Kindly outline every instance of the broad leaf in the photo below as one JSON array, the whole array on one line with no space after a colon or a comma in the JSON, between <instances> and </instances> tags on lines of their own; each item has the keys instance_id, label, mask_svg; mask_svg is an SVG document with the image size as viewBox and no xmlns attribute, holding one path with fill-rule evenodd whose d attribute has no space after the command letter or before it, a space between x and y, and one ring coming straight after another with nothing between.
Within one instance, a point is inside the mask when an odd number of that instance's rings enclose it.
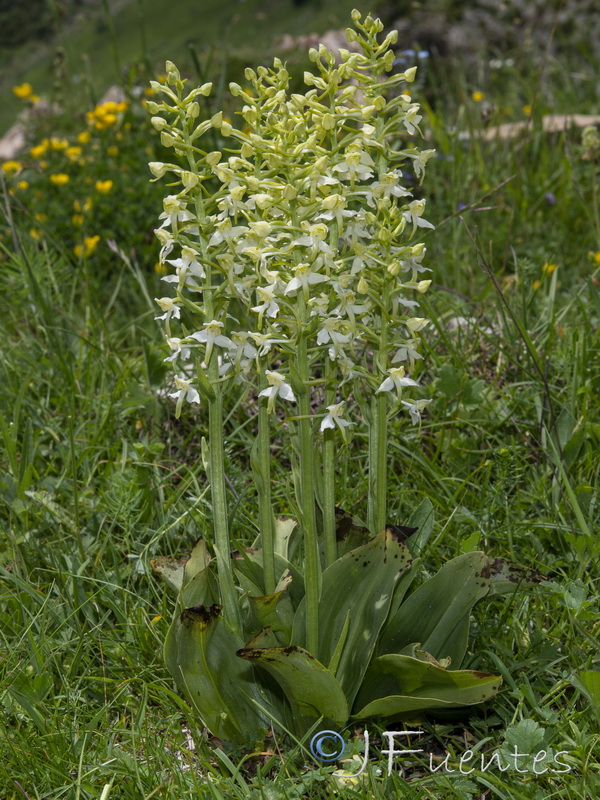
<instances>
[{"instance_id":1,"label":"broad leaf","mask_svg":"<svg viewBox=\"0 0 600 800\"><path fill-rule=\"evenodd\" d=\"M279 584L279 590L270 595L254 597L250 596L248 601L253 616L260 628L269 627L279 640L277 644L289 644L294 615L294 611L287 590L292 581L291 575L287 574L286 579Z\"/></svg>"},{"instance_id":2,"label":"broad leaf","mask_svg":"<svg viewBox=\"0 0 600 800\"><path fill-rule=\"evenodd\" d=\"M422 648L438 659L450 657L454 667L459 667L467 648L471 609L477 601L489 594L500 593L522 586L537 585L542 578L538 574L527 571L502 559L491 559L481 552L470 552L448 561L432 578L427 580L401 604L395 613L387 621L378 645L378 654L397 653L411 643L419 642Z\"/></svg>"},{"instance_id":3,"label":"broad leaf","mask_svg":"<svg viewBox=\"0 0 600 800\"><path fill-rule=\"evenodd\" d=\"M351 705L374 651L379 633L388 615L394 589L400 577L410 566L410 556L405 545L398 541L398 537L388 528L366 544L344 555L325 570L322 576L322 590L319 605L319 658L322 663L330 664L341 636L345 635L345 641L335 674ZM305 634L305 603L303 602L295 614L292 642L303 642ZM348 617L348 630L343 631Z\"/></svg>"},{"instance_id":4,"label":"broad leaf","mask_svg":"<svg viewBox=\"0 0 600 800\"><path fill-rule=\"evenodd\" d=\"M448 670L431 658L417 658L406 655L392 654L376 658L371 665L355 704L358 710L352 717L360 720L372 716L389 717L427 709L460 707L483 702L496 694L502 682L500 677L469 670ZM387 691L391 689L392 693L382 697L383 686Z\"/></svg>"},{"instance_id":5,"label":"broad leaf","mask_svg":"<svg viewBox=\"0 0 600 800\"><path fill-rule=\"evenodd\" d=\"M252 665L235 657L242 643L220 615L221 606L186 608L174 621L165 640L165 661L170 673L198 713L203 723L217 737L245 742L257 740L271 723L268 714L281 718L273 704L273 696ZM256 703L267 710L267 714L261 713Z\"/></svg>"},{"instance_id":6,"label":"broad leaf","mask_svg":"<svg viewBox=\"0 0 600 800\"><path fill-rule=\"evenodd\" d=\"M433 530L434 518L434 512L433 505L429 498L425 498L415 510L409 519L408 526L416 528L416 532L411 535L406 541L406 545L414 558L424 549L427 544Z\"/></svg>"},{"instance_id":7,"label":"broad leaf","mask_svg":"<svg viewBox=\"0 0 600 800\"><path fill-rule=\"evenodd\" d=\"M297 646L258 648L247 647L238 651L240 657L258 665L272 675L282 688L290 704L296 725L302 730L307 730L315 719L321 717L338 725L344 725L348 718L348 705L343 690L331 672L307 651Z\"/></svg>"},{"instance_id":8,"label":"broad leaf","mask_svg":"<svg viewBox=\"0 0 600 800\"><path fill-rule=\"evenodd\" d=\"M154 572L162 578L169 588L178 594L182 587L184 576L184 568L187 559L178 559L170 557L159 557L151 560L150 564Z\"/></svg>"}]
</instances>

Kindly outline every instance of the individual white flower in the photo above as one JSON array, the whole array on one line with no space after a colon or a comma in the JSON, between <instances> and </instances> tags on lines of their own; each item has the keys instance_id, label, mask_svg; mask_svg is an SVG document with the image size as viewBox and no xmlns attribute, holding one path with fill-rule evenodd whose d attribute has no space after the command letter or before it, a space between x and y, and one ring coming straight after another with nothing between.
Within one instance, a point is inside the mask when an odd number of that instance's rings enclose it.
<instances>
[{"instance_id":1,"label":"individual white flower","mask_svg":"<svg viewBox=\"0 0 600 800\"><path fill-rule=\"evenodd\" d=\"M179 418L184 399L189 402L200 403L200 398L197 390L191 386L191 381L175 375L175 384L177 388L177 392L169 393L169 397L177 397L176 412L176 417Z\"/></svg>"},{"instance_id":2,"label":"individual white flower","mask_svg":"<svg viewBox=\"0 0 600 800\"><path fill-rule=\"evenodd\" d=\"M319 331L317 337L317 343L321 345L331 342L334 350L335 357L337 358L338 353L341 348L341 345L346 344L351 340L351 333L343 333L342 331L347 329L348 325L338 317L331 317L324 320L323 326Z\"/></svg>"},{"instance_id":3,"label":"individual white flower","mask_svg":"<svg viewBox=\"0 0 600 800\"><path fill-rule=\"evenodd\" d=\"M172 362L180 356L184 361L190 358L190 348L182 343L182 339L174 337L168 337L166 341L172 351L172 355L164 359L166 361Z\"/></svg>"},{"instance_id":4,"label":"individual white flower","mask_svg":"<svg viewBox=\"0 0 600 800\"><path fill-rule=\"evenodd\" d=\"M156 320L169 320L172 316L178 320L180 317L180 307L174 302L172 298L166 297L161 298L154 298L156 302L164 313L154 318Z\"/></svg>"},{"instance_id":5,"label":"individual white flower","mask_svg":"<svg viewBox=\"0 0 600 800\"><path fill-rule=\"evenodd\" d=\"M405 368L402 366L393 368L388 370L389 377L384 380L376 391L376 393L384 392L388 392L395 389L399 398L400 398L403 387L410 386L418 386L417 382L405 376Z\"/></svg>"},{"instance_id":6,"label":"individual white flower","mask_svg":"<svg viewBox=\"0 0 600 800\"><path fill-rule=\"evenodd\" d=\"M373 176L373 171L374 163L371 157L367 152L363 151L361 143L354 143L346 149L344 160L333 167L333 171L339 173L340 180L348 181L354 182L357 178L361 182L367 180Z\"/></svg>"},{"instance_id":7,"label":"individual white flower","mask_svg":"<svg viewBox=\"0 0 600 800\"><path fill-rule=\"evenodd\" d=\"M286 339L279 339L273 338L271 333L263 334L259 332L250 332L248 335L254 342L258 350L258 355L261 357L269 353L273 345L286 342ZM272 326L277 330L276 326Z\"/></svg>"},{"instance_id":8,"label":"individual white flower","mask_svg":"<svg viewBox=\"0 0 600 800\"><path fill-rule=\"evenodd\" d=\"M433 148L419 152L412 153L408 152L405 154L412 159L413 168L417 179L421 178L428 160L437 152Z\"/></svg>"},{"instance_id":9,"label":"individual white flower","mask_svg":"<svg viewBox=\"0 0 600 800\"><path fill-rule=\"evenodd\" d=\"M287 295L297 291L302 286L307 294L310 286L325 282L328 280L327 276L321 275L317 271L313 271L313 265L303 262L294 267L294 273L295 277L290 280L285 287L284 294Z\"/></svg>"},{"instance_id":10,"label":"individual white flower","mask_svg":"<svg viewBox=\"0 0 600 800\"><path fill-rule=\"evenodd\" d=\"M329 233L328 227L322 223L306 226L307 230L307 234L302 236L295 240L295 245L308 246L312 247L312 256L315 257L319 250L329 254L333 252L329 246L325 241Z\"/></svg>"},{"instance_id":11,"label":"individual white flower","mask_svg":"<svg viewBox=\"0 0 600 800\"><path fill-rule=\"evenodd\" d=\"M163 281L171 283L177 283L181 289L184 285L195 290L199 290L199 286L190 276L194 276L204 280L205 274L204 268L198 260L198 255L191 247L183 246L181 258L175 259L167 259L167 262L176 268L176 275L169 275L162 278Z\"/></svg>"},{"instance_id":12,"label":"individual white flower","mask_svg":"<svg viewBox=\"0 0 600 800\"><path fill-rule=\"evenodd\" d=\"M412 104L405 108L406 113L403 120L403 123L408 133L411 134L415 133L416 127L422 119L422 116L418 114L419 108L420 108L418 104ZM408 95L403 95L402 98L410 99Z\"/></svg>"},{"instance_id":13,"label":"individual white flower","mask_svg":"<svg viewBox=\"0 0 600 800\"><path fill-rule=\"evenodd\" d=\"M276 300L275 291L277 287L277 282L267 287L257 287L256 291L260 304L250 309L258 314L258 327L261 328L264 314L272 318L276 317L279 311L279 305Z\"/></svg>"},{"instance_id":14,"label":"individual white flower","mask_svg":"<svg viewBox=\"0 0 600 800\"><path fill-rule=\"evenodd\" d=\"M424 400L419 400L414 403L412 403L402 400L402 404L406 406L409 410L412 422L416 425L421 421L421 411L432 401L429 399L422 399Z\"/></svg>"},{"instance_id":15,"label":"individual white flower","mask_svg":"<svg viewBox=\"0 0 600 800\"><path fill-rule=\"evenodd\" d=\"M225 324L216 320L212 320L204 325L204 330L191 334L190 337L201 343L206 343L206 350L203 365L207 366L210 360L214 345L229 348L232 344L231 340L220 333Z\"/></svg>"},{"instance_id":16,"label":"individual white flower","mask_svg":"<svg viewBox=\"0 0 600 800\"><path fill-rule=\"evenodd\" d=\"M158 218L164 220L160 228L172 227L173 233L177 231L181 222L186 222L195 219L194 215L187 211L185 202L175 195L169 195L163 201L164 210ZM198 233L198 226L186 228L186 232L193 233Z\"/></svg>"},{"instance_id":17,"label":"individual white flower","mask_svg":"<svg viewBox=\"0 0 600 800\"><path fill-rule=\"evenodd\" d=\"M434 229L434 225L421 217L425 208L425 200L421 199L422 200L414 200L408 204L408 209L403 212L403 215L406 220L412 223L413 227L413 234L417 227L420 227Z\"/></svg>"},{"instance_id":18,"label":"individual white flower","mask_svg":"<svg viewBox=\"0 0 600 800\"><path fill-rule=\"evenodd\" d=\"M265 370L265 375L270 385L259 393L259 397L264 396L268 398L268 413L273 413L275 406L275 401L278 395L283 399L291 402L295 402L295 397L291 387L285 380L285 376L276 371Z\"/></svg>"},{"instance_id":19,"label":"individual white flower","mask_svg":"<svg viewBox=\"0 0 600 800\"><path fill-rule=\"evenodd\" d=\"M400 181L402 174L400 170L395 169L381 176L381 179L370 184L368 191L362 191L357 193L366 195L367 202L371 207L375 207L375 199L388 198L392 195L399 198L413 195L412 193L400 185Z\"/></svg>"},{"instance_id":20,"label":"individual white flower","mask_svg":"<svg viewBox=\"0 0 600 800\"><path fill-rule=\"evenodd\" d=\"M340 429L345 439L345 428L346 428L353 424L343 418L344 408L344 402L340 402L340 403L327 406L328 413L323 419L320 426L320 433L327 429L334 429L337 424Z\"/></svg>"},{"instance_id":21,"label":"individual white flower","mask_svg":"<svg viewBox=\"0 0 600 800\"><path fill-rule=\"evenodd\" d=\"M398 349L392 359L392 363L403 362L409 360L412 368L414 365L414 361L423 358L423 356L417 352L416 347L418 340L412 339L405 342L403 346Z\"/></svg>"}]
</instances>

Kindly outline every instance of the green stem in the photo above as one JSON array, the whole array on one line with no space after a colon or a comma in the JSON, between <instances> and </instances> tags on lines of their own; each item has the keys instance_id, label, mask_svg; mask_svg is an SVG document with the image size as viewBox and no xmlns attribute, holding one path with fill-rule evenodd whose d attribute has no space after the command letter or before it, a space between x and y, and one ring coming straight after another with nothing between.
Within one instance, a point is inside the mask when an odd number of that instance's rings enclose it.
<instances>
[{"instance_id":1,"label":"green stem","mask_svg":"<svg viewBox=\"0 0 600 800\"><path fill-rule=\"evenodd\" d=\"M323 457L323 528L325 547L325 557L327 567L337 559L336 527L335 516L335 431L327 428L324 432ZM334 371L334 366L331 360L326 355L325 374L327 385L325 402L327 407L335 403L335 389L330 387Z\"/></svg>"},{"instance_id":2,"label":"green stem","mask_svg":"<svg viewBox=\"0 0 600 800\"><path fill-rule=\"evenodd\" d=\"M371 402L371 411L372 417L369 429L369 487L368 510L368 525L371 532L374 536L384 530L387 523L387 429L388 425L386 393L373 394ZM383 308L380 321L380 337L378 350L375 357L375 365L385 363L388 339L387 330L387 316L389 301L389 288L385 286L383 294Z\"/></svg>"},{"instance_id":3,"label":"green stem","mask_svg":"<svg viewBox=\"0 0 600 800\"><path fill-rule=\"evenodd\" d=\"M299 409L300 479L300 506L304 540L306 603L306 639L309 652L318 658L318 618L321 572L316 522L314 487L314 460L312 425L310 402L310 393L308 389L309 373L307 346L307 339L303 332L306 324L306 309L304 298L299 294L299 308L302 324L297 353L298 374L305 388L298 400Z\"/></svg>"},{"instance_id":4,"label":"green stem","mask_svg":"<svg viewBox=\"0 0 600 800\"><path fill-rule=\"evenodd\" d=\"M258 451L259 473L257 484L259 507L259 519L262 548L265 589L267 595L275 593L274 527L274 520L271 497L271 468L270 461L271 455L269 433L269 416L266 403L262 403L259 408L258 419ZM261 370L261 389L267 385L263 370Z\"/></svg>"},{"instance_id":5,"label":"green stem","mask_svg":"<svg viewBox=\"0 0 600 800\"><path fill-rule=\"evenodd\" d=\"M219 377L217 354L214 348L207 369L207 375L214 392L214 397L208 401L209 409L209 447L210 479L214 536L221 600L225 610L225 617L235 632L241 633L241 619L238 598L233 577L225 479L223 433L222 387ZM200 247L205 273L205 278L202 295L205 317L208 321L214 320L215 308L213 297L212 271L205 240L200 236ZM199 190L194 195L195 210L201 229L205 222L206 215L201 194ZM188 151L188 161L191 172L197 172L197 167L193 155ZM185 138L189 141L189 132Z\"/></svg>"}]
</instances>

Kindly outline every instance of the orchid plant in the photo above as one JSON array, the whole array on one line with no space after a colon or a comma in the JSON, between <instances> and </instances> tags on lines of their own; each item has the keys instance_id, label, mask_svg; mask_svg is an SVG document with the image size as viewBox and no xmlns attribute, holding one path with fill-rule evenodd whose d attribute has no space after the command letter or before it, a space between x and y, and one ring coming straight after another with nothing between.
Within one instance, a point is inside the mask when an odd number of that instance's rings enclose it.
<instances>
[{"instance_id":1,"label":"orchid plant","mask_svg":"<svg viewBox=\"0 0 600 800\"><path fill-rule=\"evenodd\" d=\"M150 163L155 179L167 176L172 193L166 196L159 229L160 259L175 268L166 278L175 295L157 299L174 370L176 415L186 403L206 403L209 417L208 468L212 499L212 540L198 543L188 560L156 559L154 566L179 593L177 611L165 645L167 666L209 729L217 736L248 741L272 724L300 733L320 717L341 725L354 718L400 714L431 707L464 705L491 697L501 682L497 677L456 669L465 653L470 607L483 595L538 578L480 552L456 558L410 594L433 517L427 502L417 509L413 527L401 528L387 525L387 437L390 418L404 410L416 424L429 399L407 399L419 354L419 334L429 322L418 314L418 297L430 287L425 244L413 241L419 231L434 227L424 217L426 203L415 195L433 151L413 146L421 116L407 89L417 68L393 73L395 31L379 41L383 23L353 11L348 46L337 57L323 46L309 51L316 71L304 73L305 93L290 93L288 69L276 58L272 68L246 69L247 87L230 83L231 94L240 101L241 126L234 126L220 112L203 120L201 102L212 91L209 83L189 91L174 64L167 62L167 85L151 84L163 102L147 102L163 144L174 151L173 163ZM251 460L258 497L260 535L254 547L233 557L224 470L223 405L228 394L241 392L258 406L257 434ZM338 449L361 424L368 428L368 490L366 527L336 509L335 474ZM290 434L298 521L275 518L271 496L271 438ZM227 146L218 151L202 149L203 135L215 128Z\"/></svg>"}]
</instances>

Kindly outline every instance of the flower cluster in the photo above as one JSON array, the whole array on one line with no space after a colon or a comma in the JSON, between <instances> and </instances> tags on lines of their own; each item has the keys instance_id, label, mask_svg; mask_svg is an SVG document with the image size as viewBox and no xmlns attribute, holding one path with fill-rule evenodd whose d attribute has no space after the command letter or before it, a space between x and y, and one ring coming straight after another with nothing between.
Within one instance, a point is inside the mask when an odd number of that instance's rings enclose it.
<instances>
[{"instance_id":1,"label":"flower cluster","mask_svg":"<svg viewBox=\"0 0 600 800\"><path fill-rule=\"evenodd\" d=\"M231 94L240 100L243 129L234 126L219 113L201 122L200 101L211 92L210 83L187 93L175 65L167 63L167 85L151 84L164 101L146 103L163 144L179 156L179 163L152 162L149 167L157 180L168 174L170 186L180 187L165 198L157 235L161 245L160 259L175 268L165 279L176 289L175 298L159 298L171 353L168 357L179 369L179 380L185 380L194 354L202 372L213 357L218 360L220 380L250 381L258 375L271 412L279 399L294 403L294 375L301 374L300 391L307 390L297 356L304 346L312 375L318 374L329 394L321 428L345 430L340 394L358 380L371 389L369 394L387 393L401 400L403 388L417 385L406 373L419 358L418 335L428 322L418 315L419 295L428 289L425 244L410 241L418 231L434 227L424 217L426 201L413 194L433 150L420 151L410 143L421 119L418 106L402 88L414 79L416 67L392 75L394 31L381 44L376 40L382 23L354 12L356 30L348 29L348 39L359 43L362 53L340 50L340 64L324 46L309 51L317 73L305 73L306 93L290 93L288 71L278 58L272 68L246 69L247 88L230 83ZM184 307L200 321L199 329L175 338L170 325ZM212 128L229 142L223 151L202 151L201 136ZM424 403L410 405L411 417L416 420Z\"/></svg>"}]
</instances>

